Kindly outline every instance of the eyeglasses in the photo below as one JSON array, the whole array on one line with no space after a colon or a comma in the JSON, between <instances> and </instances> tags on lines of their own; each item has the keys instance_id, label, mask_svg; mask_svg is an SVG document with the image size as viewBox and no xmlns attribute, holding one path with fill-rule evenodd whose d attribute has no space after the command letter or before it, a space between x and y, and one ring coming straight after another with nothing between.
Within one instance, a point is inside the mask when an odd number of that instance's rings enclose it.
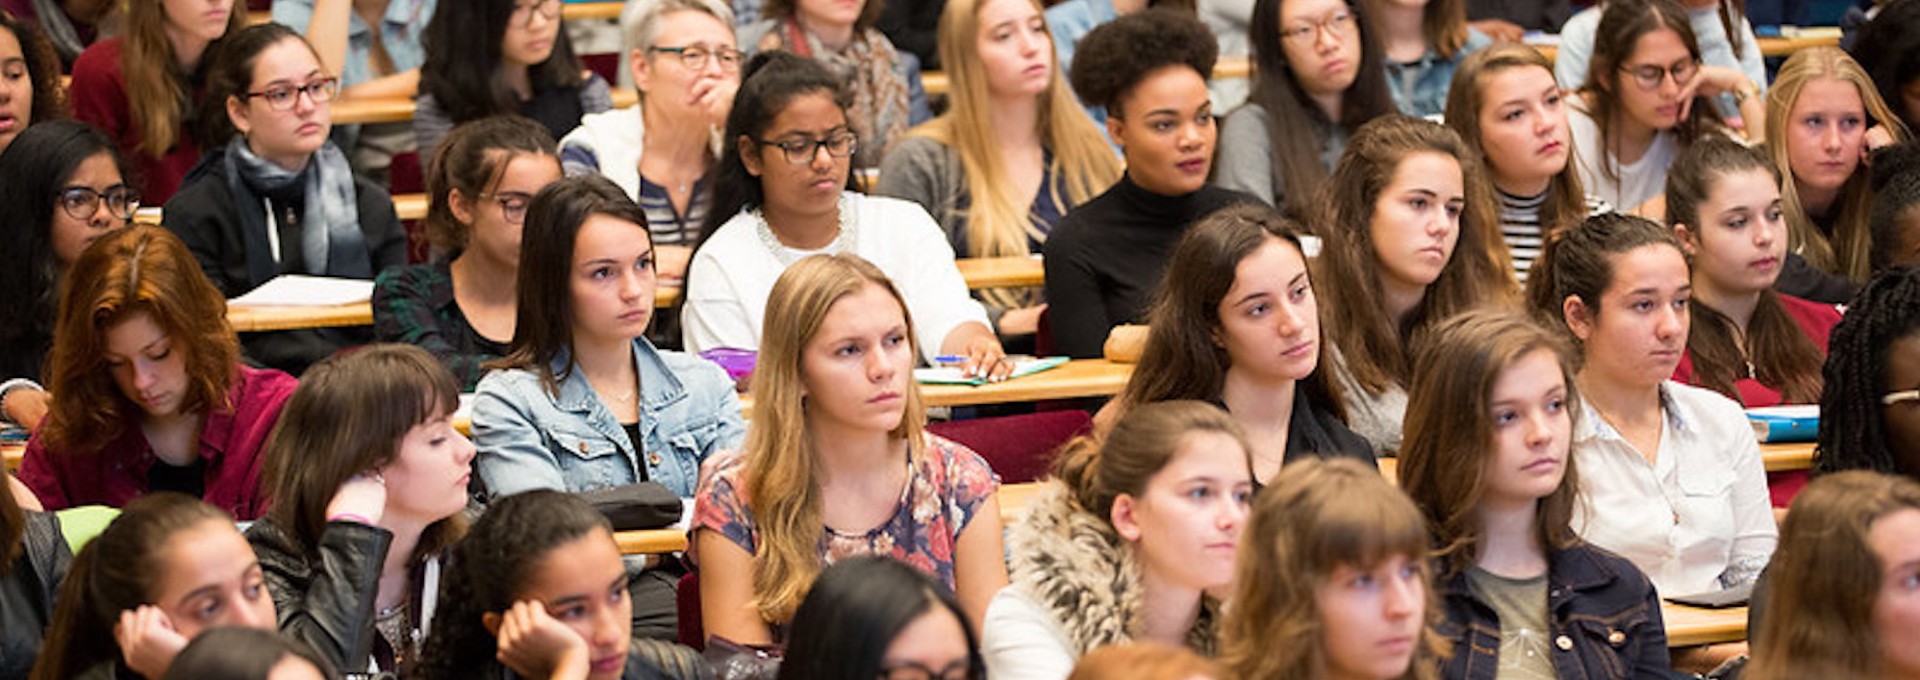
<instances>
[{"instance_id":1,"label":"eyeglasses","mask_svg":"<svg viewBox=\"0 0 1920 680\"><path fill-rule=\"evenodd\" d=\"M535 0L530 3L524 3L516 2L510 20L512 24L523 26L531 25L533 17L536 13L542 17L551 20L556 19L560 13L560 0Z\"/></svg>"},{"instance_id":2,"label":"eyeglasses","mask_svg":"<svg viewBox=\"0 0 1920 680\"><path fill-rule=\"evenodd\" d=\"M1281 39L1298 47L1309 46L1315 42L1320 31L1326 31L1330 37L1337 41L1352 35L1356 26L1353 15L1347 11L1341 10L1328 15L1317 21L1310 21L1281 29Z\"/></svg>"},{"instance_id":3,"label":"eyeglasses","mask_svg":"<svg viewBox=\"0 0 1920 680\"><path fill-rule=\"evenodd\" d=\"M1631 74L1637 86L1643 90L1655 90L1670 73L1676 85L1683 85L1692 79L1701 66L1697 59L1684 59L1666 67L1655 65L1643 65L1635 67L1621 67L1620 70Z\"/></svg>"},{"instance_id":4,"label":"eyeglasses","mask_svg":"<svg viewBox=\"0 0 1920 680\"><path fill-rule=\"evenodd\" d=\"M1911 402L1920 402L1920 390L1905 390L1885 394L1881 399L1883 406L1891 406L1902 403Z\"/></svg>"},{"instance_id":5,"label":"eyeglasses","mask_svg":"<svg viewBox=\"0 0 1920 680\"><path fill-rule=\"evenodd\" d=\"M326 77L301 85L275 85L261 91L247 92L241 94L242 99L263 98L272 110L285 111L293 109L300 94L305 94L315 103L328 102L337 95L339 88L339 78Z\"/></svg>"},{"instance_id":6,"label":"eyeglasses","mask_svg":"<svg viewBox=\"0 0 1920 680\"><path fill-rule=\"evenodd\" d=\"M755 140L759 145L779 147L790 164L803 164L811 162L817 155L820 148L826 149L830 156L837 158L847 158L855 152L857 145L857 136L848 130L829 135L823 139L816 139L801 137L779 141Z\"/></svg>"},{"instance_id":7,"label":"eyeglasses","mask_svg":"<svg viewBox=\"0 0 1920 680\"><path fill-rule=\"evenodd\" d=\"M499 205L503 218L510 224L522 224L524 220L533 196L523 192L498 192L500 193L482 194L481 197L495 202Z\"/></svg>"},{"instance_id":8,"label":"eyeglasses","mask_svg":"<svg viewBox=\"0 0 1920 680\"><path fill-rule=\"evenodd\" d=\"M76 220L89 220L97 213L101 200L105 201L109 214L123 220L131 219L139 206L140 198L138 192L124 185L116 185L100 191L84 186L71 186L64 189L57 195L57 201L66 214Z\"/></svg>"},{"instance_id":9,"label":"eyeglasses","mask_svg":"<svg viewBox=\"0 0 1920 680\"><path fill-rule=\"evenodd\" d=\"M878 676L884 680L972 680L976 675L968 660L963 659L953 663L942 669L936 670L916 662L903 662L892 664L882 668Z\"/></svg>"},{"instance_id":10,"label":"eyeglasses","mask_svg":"<svg viewBox=\"0 0 1920 680\"><path fill-rule=\"evenodd\" d=\"M677 54L682 64L688 69L697 71L705 69L709 62L710 57L718 62L722 71L729 73L737 72L744 55L740 50L724 47L709 48L701 45L690 45L675 47L649 47L649 52Z\"/></svg>"}]
</instances>

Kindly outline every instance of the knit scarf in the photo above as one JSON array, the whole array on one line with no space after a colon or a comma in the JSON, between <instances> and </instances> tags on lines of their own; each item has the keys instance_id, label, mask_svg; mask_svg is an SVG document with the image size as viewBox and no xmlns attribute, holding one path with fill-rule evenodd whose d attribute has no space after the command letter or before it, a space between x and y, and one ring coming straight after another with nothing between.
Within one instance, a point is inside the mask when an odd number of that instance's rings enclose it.
<instances>
[{"instance_id":1,"label":"knit scarf","mask_svg":"<svg viewBox=\"0 0 1920 680\"><path fill-rule=\"evenodd\" d=\"M853 96L852 106L848 111L849 122L859 141L854 163L861 168L878 167L887 148L907 131L910 115L908 85L896 71L899 56L894 46L882 33L873 28L857 29L849 43L837 52L826 48L815 35L805 30L793 19L785 19L762 42L761 49L782 49L819 61L842 82L847 84Z\"/></svg>"},{"instance_id":2,"label":"knit scarf","mask_svg":"<svg viewBox=\"0 0 1920 680\"><path fill-rule=\"evenodd\" d=\"M370 259L358 221L356 195L352 171L343 153L330 140L317 151L303 170L294 172L264 160L253 153L243 137L235 136L226 147L226 180L234 196L256 196L283 190L301 181L304 207L300 227L300 247L307 274L365 279L373 277ZM242 208L238 211L242 230L267 230L264 213Z\"/></svg>"}]
</instances>

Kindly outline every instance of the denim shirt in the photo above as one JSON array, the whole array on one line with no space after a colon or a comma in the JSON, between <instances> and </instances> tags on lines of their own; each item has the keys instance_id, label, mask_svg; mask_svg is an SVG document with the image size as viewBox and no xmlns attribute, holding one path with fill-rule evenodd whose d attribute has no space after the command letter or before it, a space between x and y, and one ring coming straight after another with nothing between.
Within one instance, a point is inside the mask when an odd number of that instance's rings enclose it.
<instances>
[{"instance_id":1,"label":"denim shirt","mask_svg":"<svg viewBox=\"0 0 1920 680\"><path fill-rule=\"evenodd\" d=\"M1452 77L1458 63L1470 54L1491 45L1491 39L1476 29L1468 28L1468 38L1459 51L1450 56L1439 55L1431 45L1419 59L1411 63L1387 62L1386 73L1392 97L1398 109L1407 115L1437 119L1444 111Z\"/></svg>"},{"instance_id":2,"label":"denim shirt","mask_svg":"<svg viewBox=\"0 0 1920 680\"><path fill-rule=\"evenodd\" d=\"M646 451L638 453L611 411L602 403L568 353L563 352L551 364L556 375L567 370L556 395L548 392L537 373L526 369L493 370L480 381L473 407L472 428L479 453L474 464L490 498L541 488L579 492L640 482L639 465L646 465L646 476L685 498L694 494L700 463L718 451L737 448L746 433L741 404L726 373L715 364L689 354L657 350L643 338L633 342L633 357L640 383L641 432Z\"/></svg>"},{"instance_id":3,"label":"denim shirt","mask_svg":"<svg viewBox=\"0 0 1920 680\"><path fill-rule=\"evenodd\" d=\"M1651 582L1629 561L1583 541L1568 549L1549 551L1547 616L1555 675L1562 680L1646 678L1670 678L1670 660L1658 596ZM1498 674L1502 627L1492 607L1475 597L1464 570L1438 585L1444 618L1435 629L1453 645L1453 653L1444 663L1442 677L1452 680L1494 680Z\"/></svg>"}]
</instances>

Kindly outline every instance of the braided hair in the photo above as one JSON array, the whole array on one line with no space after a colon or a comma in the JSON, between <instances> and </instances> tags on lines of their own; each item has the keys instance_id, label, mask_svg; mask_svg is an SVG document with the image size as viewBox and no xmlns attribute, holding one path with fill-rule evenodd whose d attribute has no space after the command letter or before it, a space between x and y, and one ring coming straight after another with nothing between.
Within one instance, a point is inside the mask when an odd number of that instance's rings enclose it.
<instances>
[{"instance_id":1,"label":"braided hair","mask_svg":"<svg viewBox=\"0 0 1920 680\"><path fill-rule=\"evenodd\" d=\"M1831 333L1827 359L1823 368L1825 388L1821 403L1822 421L1818 431L1814 467L1816 474L1856 469L1864 469L1920 476L1920 470L1903 470L1886 442L1880 398L1885 389L1884 375L1889 345L1920 332L1920 269L1899 266L1876 274L1851 302L1849 311Z\"/></svg>"}]
</instances>

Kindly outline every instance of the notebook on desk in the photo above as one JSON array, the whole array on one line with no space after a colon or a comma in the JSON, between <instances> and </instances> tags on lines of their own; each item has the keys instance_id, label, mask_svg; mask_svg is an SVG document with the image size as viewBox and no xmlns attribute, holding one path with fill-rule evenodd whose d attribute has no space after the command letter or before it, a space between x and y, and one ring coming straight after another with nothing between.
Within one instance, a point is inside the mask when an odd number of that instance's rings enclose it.
<instances>
[{"instance_id":1,"label":"notebook on desk","mask_svg":"<svg viewBox=\"0 0 1920 680\"><path fill-rule=\"evenodd\" d=\"M988 384L988 380L982 377L967 376L959 366L942 366L937 367L915 369L914 374L916 381L923 384L980 385ZM1012 379L1052 369L1066 363L1070 358L1063 356L1038 358L1022 358L1015 361L1015 368L1007 378Z\"/></svg>"}]
</instances>

